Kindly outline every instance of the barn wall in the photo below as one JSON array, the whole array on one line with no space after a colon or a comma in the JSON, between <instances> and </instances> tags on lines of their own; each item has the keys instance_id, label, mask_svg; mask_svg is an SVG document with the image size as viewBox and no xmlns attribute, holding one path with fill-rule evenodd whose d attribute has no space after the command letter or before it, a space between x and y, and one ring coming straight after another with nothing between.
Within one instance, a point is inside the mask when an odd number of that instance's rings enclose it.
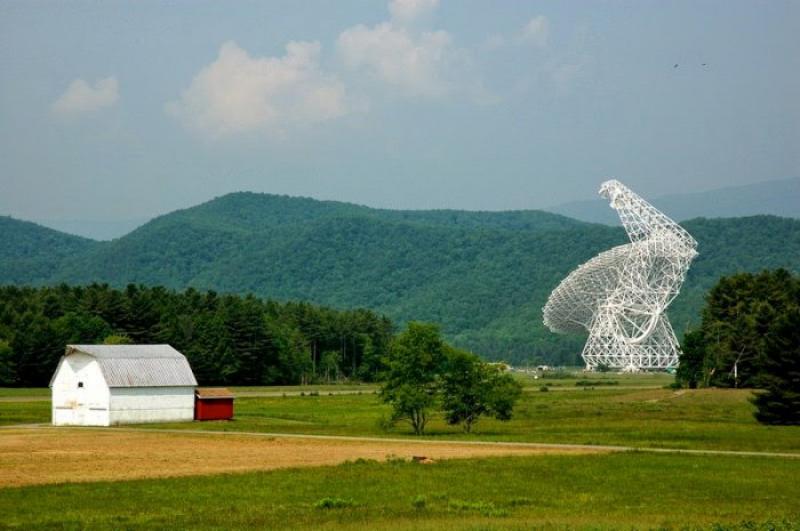
<instances>
[{"instance_id":1,"label":"barn wall","mask_svg":"<svg viewBox=\"0 0 800 531\"><path fill-rule=\"evenodd\" d=\"M194 387L132 387L128 388L111 388L110 424L118 424L182 421L191 421L194 417Z\"/></svg>"},{"instance_id":2,"label":"barn wall","mask_svg":"<svg viewBox=\"0 0 800 531\"><path fill-rule=\"evenodd\" d=\"M54 425L68 425L105 426L109 425L109 389L95 359L89 355L75 354L61 360L53 380L52 387L52 421ZM83 382L83 387L79 387L79 382Z\"/></svg>"}]
</instances>

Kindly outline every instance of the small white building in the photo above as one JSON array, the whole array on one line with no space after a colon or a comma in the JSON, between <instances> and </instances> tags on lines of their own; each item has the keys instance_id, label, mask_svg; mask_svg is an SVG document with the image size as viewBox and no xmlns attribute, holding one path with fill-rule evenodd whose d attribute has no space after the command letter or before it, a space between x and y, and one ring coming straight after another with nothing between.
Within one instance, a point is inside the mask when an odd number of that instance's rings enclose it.
<instances>
[{"instance_id":1,"label":"small white building","mask_svg":"<svg viewBox=\"0 0 800 531\"><path fill-rule=\"evenodd\" d=\"M106 426L117 424L186 421L193 420L196 380L185 356L169 345L68 345L50 382L52 393L52 421L54 425Z\"/></svg>"}]
</instances>

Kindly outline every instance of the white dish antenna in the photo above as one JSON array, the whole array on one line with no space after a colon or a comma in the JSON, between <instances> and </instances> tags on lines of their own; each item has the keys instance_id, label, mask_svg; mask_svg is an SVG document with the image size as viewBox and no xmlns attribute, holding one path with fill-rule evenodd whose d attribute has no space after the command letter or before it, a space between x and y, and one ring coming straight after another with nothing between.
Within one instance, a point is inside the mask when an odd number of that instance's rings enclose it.
<instances>
[{"instance_id":1,"label":"white dish antenna","mask_svg":"<svg viewBox=\"0 0 800 531\"><path fill-rule=\"evenodd\" d=\"M562 333L589 330L589 337L581 354L588 369L595 369L601 364L617 370L632 371L673 368L678 365L679 344L664 311L678 294L691 262L697 254L697 242L680 226L618 181L611 180L601 184L600 195L610 200L610 207L616 210L631 241L602 253L582 265L565 278L551 294L544 308L544 323L552 331Z\"/></svg>"}]
</instances>

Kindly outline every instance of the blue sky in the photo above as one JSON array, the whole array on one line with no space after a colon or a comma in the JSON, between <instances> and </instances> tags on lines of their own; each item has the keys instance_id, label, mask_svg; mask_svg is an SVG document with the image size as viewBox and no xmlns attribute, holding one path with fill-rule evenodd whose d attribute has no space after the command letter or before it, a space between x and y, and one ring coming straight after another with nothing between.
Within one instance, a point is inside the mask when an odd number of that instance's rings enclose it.
<instances>
[{"instance_id":1,"label":"blue sky","mask_svg":"<svg viewBox=\"0 0 800 531\"><path fill-rule=\"evenodd\" d=\"M409 0L378 2L336 0L295 2L54 2L4 1L0 11L0 214L39 220L82 219L113 221L145 218L192 205L232 191L247 190L341 200L382 207L488 209L536 208L593 197L601 180L615 176L646 197L800 176L800 7L799 2L560 2Z\"/></svg>"}]
</instances>

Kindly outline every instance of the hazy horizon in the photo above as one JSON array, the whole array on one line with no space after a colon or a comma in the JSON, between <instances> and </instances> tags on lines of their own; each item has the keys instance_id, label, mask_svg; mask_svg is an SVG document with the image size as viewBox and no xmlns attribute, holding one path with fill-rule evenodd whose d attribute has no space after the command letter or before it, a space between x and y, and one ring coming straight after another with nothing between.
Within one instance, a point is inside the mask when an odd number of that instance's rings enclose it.
<instances>
[{"instance_id":1,"label":"hazy horizon","mask_svg":"<svg viewBox=\"0 0 800 531\"><path fill-rule=\"evenodd\" d=\"M1 214L36 221L92 220L112 226L144 220L240 190L350 202L379 208L496 210L540 209L594 197L600 181L615 176L647 198L798 177L800 173L800 34L800 5L793 2L558 3L542 2L503 4L476 1L396 0L388 2L235 3L196 2L191 6L151 2L133 4L4 2L0 7L0 100Z\"/></svg>"},{"instance_id":2,"label":"hazy horizon","mask_svg":"<svg viewBox=\"0 0 800 531\"><path fill-rule=\"evenodd\" d=\"M655 203L657 207L678 221L682 221L696 217L732 217L764 214L796 218L800 218L800 196L795 197L800 186L800 177L738 186L717 188L684 194L669 194L647 199ZM182 209L175 209L149 217L115 220L78 218L74 219L27 219L11 216L24 221L30 221L66 233L98 240L109 240L123 236L154 219ZM619 223L615 212L608 206L607 201L598 195L595 199L569 202L537 209L450 209L433 206L427 209L399 209L408 211L421 210L457 210L495 212L519 210L538 210L561 215L585 222L615 225ZM251 193L273 195L268 192L257 192L242 190L213 197L186 208L198 206L234 193ZM720 199L726 199L723 204L703 206L709 193L719 193ZM308 196L295 196L279 194L284 197L331 201ZM742 191L746 194L756 192L751 201L742 202ZM368 208L382 209L373 205L340 201ZM717 210L732 210L728 214L720 216L713 206L718 206ZM700 214L684 215L694 210L701 210ZM687 203L681 199L692 199L696 200Z\"/></svg>"}]
</instances>

